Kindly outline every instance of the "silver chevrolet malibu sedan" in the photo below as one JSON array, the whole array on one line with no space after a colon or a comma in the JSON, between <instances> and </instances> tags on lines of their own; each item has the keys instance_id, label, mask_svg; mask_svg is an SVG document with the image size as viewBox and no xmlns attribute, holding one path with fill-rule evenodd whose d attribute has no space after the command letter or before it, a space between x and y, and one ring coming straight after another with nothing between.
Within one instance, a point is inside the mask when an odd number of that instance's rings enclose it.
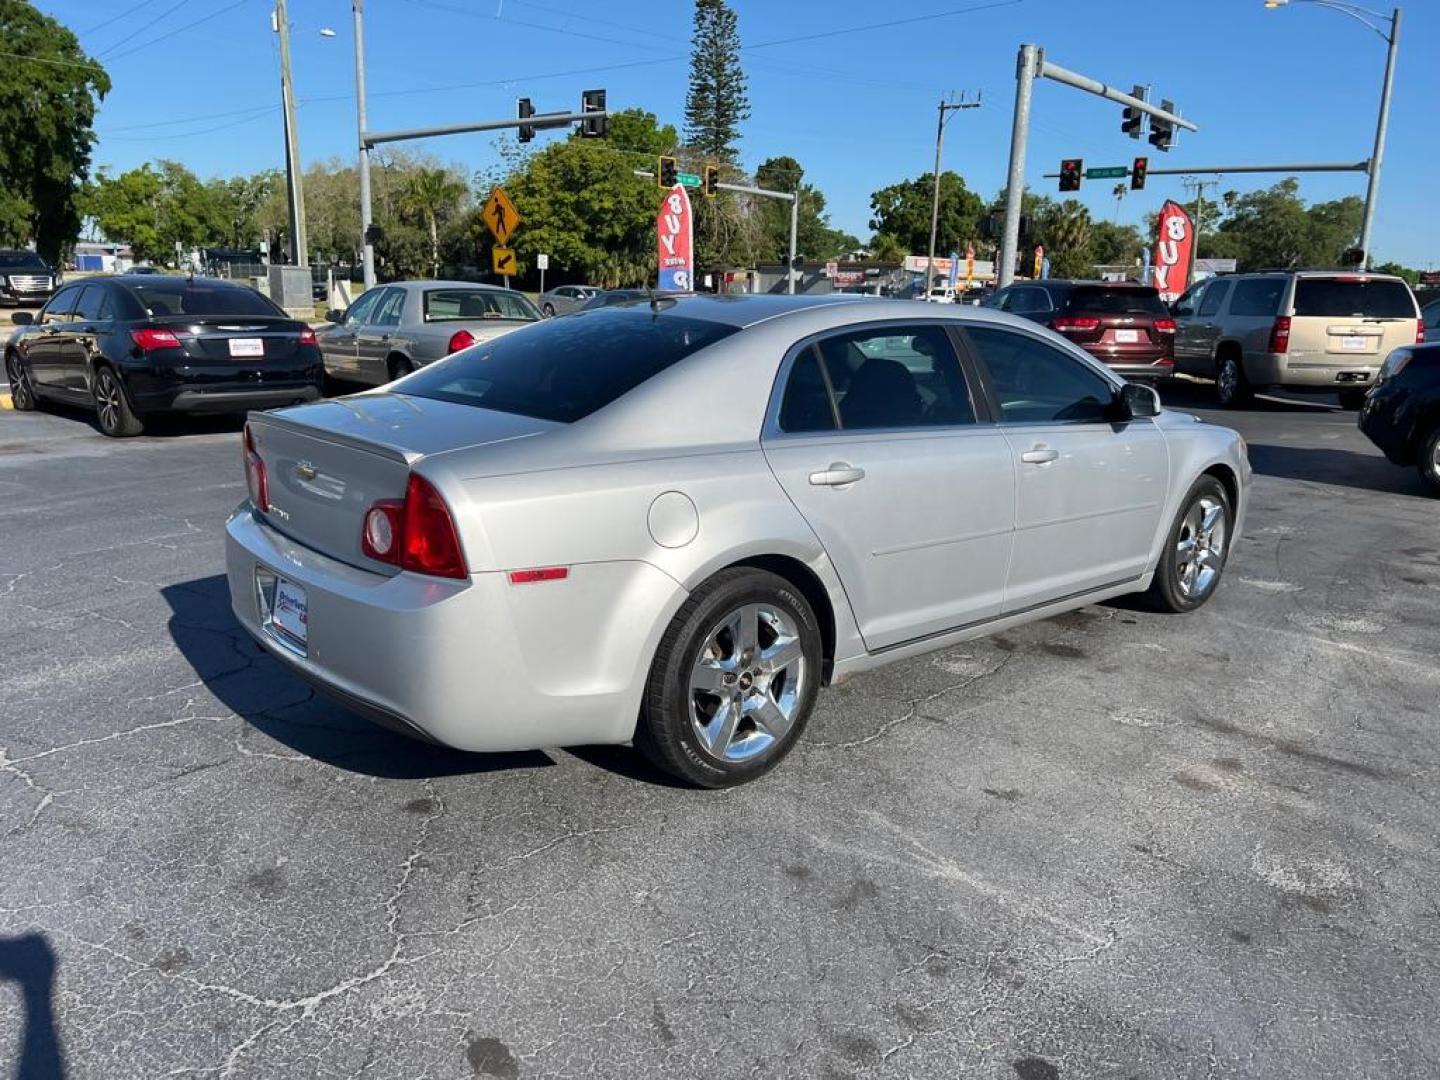
<instances>
[{"instance_id":1,"label":"silver chevrolet malibu sedan","mask_svg":"<svg viewBox=\"0 0 1440 1080\"><path fill-rule=\"evenodd\" d=\"M1244 445L1236 432L1162 409L1152 389L1123 383L1058 334L997 311L849 297L670 297L549 319L461 351L377 391L251 416L243 441L249 498L228 521L228 578L235 615L265 648L303 677L379 723L446 746L479 752L632 741L658 765L697 786L735 785L770 770L799 740L821 687L873 667L1126 593L1144 593L1156 608L1186 613L1213 596L1241 526L1251 478Z\"/></svg>"}]
</instances>

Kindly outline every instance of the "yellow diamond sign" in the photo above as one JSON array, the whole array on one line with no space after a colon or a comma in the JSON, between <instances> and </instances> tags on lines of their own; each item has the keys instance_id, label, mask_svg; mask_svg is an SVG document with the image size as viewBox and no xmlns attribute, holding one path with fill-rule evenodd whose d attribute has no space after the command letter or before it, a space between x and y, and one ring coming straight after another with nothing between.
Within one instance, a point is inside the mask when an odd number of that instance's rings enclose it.
<instances>
[{"instance_id":1,"label":"yellow diamond sign","mask_svg":"<svg viewBox=\"0 0 1440 1080\"><path fill-rule=\"evenodd\" d=\"M507 245L512 234L522 220L518 212L503 188L495 187L483 207L482 218L486 226L500 245Z\"/></svg>"}]
</instances>

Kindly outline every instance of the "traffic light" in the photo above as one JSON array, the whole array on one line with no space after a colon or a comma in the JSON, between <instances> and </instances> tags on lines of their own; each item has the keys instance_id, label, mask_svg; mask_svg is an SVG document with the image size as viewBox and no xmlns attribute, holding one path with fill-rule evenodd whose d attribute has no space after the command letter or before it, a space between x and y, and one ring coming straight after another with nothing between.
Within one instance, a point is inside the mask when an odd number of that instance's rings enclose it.
<instances>
[{"instance_id":1,"label":"traffic light","mask_svg":"<svg viewBox=\"0 0 1440 1080\"><path fill-rule=\"evenodd\" d=\"M520 98L517 102L518 119L525 120L531 118L536 114L531 99L527 98ZM533 125L521 124L518 128L518 142L525 143L532 141L535 136L536 129Z\"/></svg>"},{"instance_id":2,"label":"traffic light","mask_svg":"<svg viewBox=\"0 0 1440 1080\"><path fill-rule=\"evenodd\" d=\"M582 96L581 113L606 112L606 91L601 89L583 91ZM603 138L608 134L608 116L599 116L592 119L582 120L580 132L582 137Z\"/></svg>"},{"instance_id":3,"label":"traffic light","mask_svg":"<svg viewBox=\"0 0 1440 1080\"><path fill-rule=\"evenodd\" d=\"M1144 115L1139 109L1133 106L1126 106L1122 113L1122 132L1135 140L1140 138ZM1132 96L1145 101L1147 92L1146 87L1136 84L1133 88Z\"/></svg>"},{"instance_id":4,"label":"traffic light","mask_svg":"<svg viewBox=\"0 0 1440 1080\"><path fill-rule=\"evenodd\" d=\"M1083 159L1065 159L1061 161L1059 181L1059 191L1064 192L1078 191L1080 189L1083 170Z\"/></svg>"},{"instance_id":5,"label":"traffic light","mask_svg":"<svg viewBox=\"0 0 1440 1080\"><path fill-rule=\"evenodd\" d=\"M1174 141L1174 126L1170 121L1151 116L1149 142L1162 152L1169 151ZM1169 100L1163 100L1160 108L1169 113L1173 113L1175 107L1173 102Z\"/></svg>"},{"instance_id":6,"label":"traffic light","mask_svg":"<svg viewBox=\"0 0 1440 1080\"><path fill-rule=\"evenodd\" d=\"M703 173L703 191L706 197L714 198L718 192L718 165L712 163L704 166Z\"/></svg>"},{"instance_id":7,"label":"traffic light","mask_svg":"<svg viewBox=\"0 0 1440 1080\"><path fill-rule=\"evenodd\" d=\"M1130 190L1142 190L1145 186L1148 169L1148 157L1136 157L1132 164L1130 178Z\"/></svg>"},{"instance_id":8,"label":"traffic light","mask_svg":"<svg viewBox=\"0 0 1440 1080\"><path fill-rule=\"evenodd\" d=\"M667 156L659 156L656 176L658 185L667 189L675 186L678 181L678 167L676 158Z\"/></svg>"}]
</instances>

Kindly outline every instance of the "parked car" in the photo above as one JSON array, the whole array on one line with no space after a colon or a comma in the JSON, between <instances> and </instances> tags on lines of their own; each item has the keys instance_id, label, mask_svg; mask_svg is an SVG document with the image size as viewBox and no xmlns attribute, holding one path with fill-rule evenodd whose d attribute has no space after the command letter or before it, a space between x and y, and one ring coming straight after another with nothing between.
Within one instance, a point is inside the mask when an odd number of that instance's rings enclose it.
<instances>
[{"instance_id":1,"label":"parked car","mask_svg":"<svg viewBox=\"0 0 1440 1080\"><path fill-rule=\"evenodd\" d=\"M151 265L136 265L123 272L127 275L160 275L165 273L164 270Z\"/></svg>"},{"instance_id":2,"label":"parked car","mask_svg":"<svg viewBox=\"0 0 1440 1080\"><path fill-rule=\"evenodd\" d=\"M116 437L140 435L149 416L166 412L207 413L239 412L314 400L321 395L322 369L314 332L307 324L289 318L272 301L247 286L208 278L125 276L91 278L62 285L37 316L18 311L11 317L20 327L7 344L5 362L15 410L29 411L46 399L95 409L103 433Z\"/></svg>"},{"instance_id":3,"label":"parked car","mask_svg":"<svg viewBox=\"0 0 1440 1080\"><path fill-rule=\"evenodd\" d=\"M539 321L542 317L532 302L521 293L494 286L462 282L425 280L390 283L366 291L347 309L327 312L331 325L320 330L318 336L327 375L348 381L380 386L458 350Z\"/></svg>"},{"instance_id":4,"label":"parked car","mask_svg":"<svg viewBox=\"0 0 1440 1080\"><path fill-rule=\"evenodd\" d=\"M465 349L378 392L252 416L243 446L250 498L227 522L228 577L235 616L263 647L297 673L379 722L431 741L478 752L632 740L661 767L699 786L748 781L774 766L801 736L820 686L856 672L1125 593L1143 592L1162 610L1192 611L1213 595L1244 517L1251 476L1236 432L1161 409L1153 388L1125 383L1077 346L1033 324L985 309L846 296L682 296L577 313Z\"/></svg>"},{"instance_id":5,"label":"parked car","mask_svg":"<svg viewBox=\"0 0 1440 1080\"><path fill-rule=\"evenodd\" d=\"M955 292L952 288L944 287L934 287L929 291L928 298L929 302L935 303L952 304L956 303L956 296Z\"/></svg>"},{"instance_id":6,"label":"parked car","mask_svg":"<svg viewBox=\"0 0 1440 1080\"><path fill-rule=\"evenodd\" d=\"M562 285L541 294L538 300L538 305L543 315L550 317L566 314L579 309L602 290L596 287L581 285Z\"/></svg>"},{"instance_id":7,"label":"parked car","mask_svg":"<svg viewBox=\"0 0 1440 1080\"><path fill-rule=\"evenodd\" d=\"M997 291L986 305L1042 323L1068 338L1128 380L1157 381L1172 375L1175 322L1154 288L1133 282L1045 279L1015 283Z\"/></svg>"},{"instance_id":8,"label":"parked car","mask_svg":"<svg viewBox=\"0 0 1440 1080\"><path fill-rule=\"evenodd\" d=\"M12 306L23 304L40 304L49 300L58 282L58 274L35 252L24 250L0 250L0 301Z\"/></svg>"},{"instance_id":9,"label":"parked car","mask_svg":"<svg viewBox=\"0 0 1440 1080\"><path fill-rule=\"evenodd\" d=\"M613 289L599 292L584 303L579 310L589 310L626 303L643 302L667 295L658 291L642 289Z\"/></svg>"},{"instance_id":10,"label":"parked car","mask_svg":"<svg viewBox=\"0 0 1440 1080\"><path fill-rule=\"evenodd\" d=\"M1333 271L1280 271L1220 276L1191 286L1171 307L1177 322L1175 349L1176 371L1215 380L1217 396L1225 407L1248 406L1256 392L1273 387L1293 391L1338 393L1343 408L1359 409L1386 356L1395 348L1424 340L1417 302L1404 279L1390 275Z\"/></svg>"},{"instance_id":11,"label":"parked car","mask_svg":"<svg viewBox=\"0 0 1440 1080\"><path fill-rule=\"evenodd\" d=\"M1422 479L1434 494L1440 495L1440 342L1403 347L1392 351L1382 365L1375 385L1368 393L1358 419L1361 430L1397 465L1417 467Z\"/></svg>"},{"instance_id":12,"label":"parked car","mask_svg":"<svg viewBox=\"0 0 1440 1080\"><path fill-rule=\"evenodd\" d=\"M1423 339L1425 343L1440 342L1440 296L1423 305L1421 309Z\"/></svg>"}]
</instances>

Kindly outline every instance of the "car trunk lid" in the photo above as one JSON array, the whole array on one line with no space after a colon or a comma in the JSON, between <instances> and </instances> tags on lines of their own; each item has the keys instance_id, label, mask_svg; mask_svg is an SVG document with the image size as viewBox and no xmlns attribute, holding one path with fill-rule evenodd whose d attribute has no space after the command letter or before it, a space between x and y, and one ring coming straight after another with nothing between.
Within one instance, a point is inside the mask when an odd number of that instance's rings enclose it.
<instances>
[{"instance_id":1,"label":"car trunk lid","mask_svg":"<svg viewBox=\"0 0 1440 1080\"><path fill-rule=\"evenodd\" d=\"M392 576L398 568L366 556L360 547L364 515L378 499L404 499L410 471L424 457L463 446L470 447L536 435L561 425L538 419L394 393L367 393L269 413L252 414L249 422L253 445L265 466L270 506L262 515L274 528L309 548L349 564Z\"/></svg>"},{"instance_id":2,"label":"car trunk lid","mask_svg":"<svg viewBox=\"0 0 1440 1080\"><path fill-rule=\"evenodd\" d=\"M300 346L300 337L308 325L288 318L259 316L197 316L183 315L152 318L147 325L174 333L188 356L194 361L207 364L248 366L268 361L293 359Z\"/></svg>"}]
</instances>

